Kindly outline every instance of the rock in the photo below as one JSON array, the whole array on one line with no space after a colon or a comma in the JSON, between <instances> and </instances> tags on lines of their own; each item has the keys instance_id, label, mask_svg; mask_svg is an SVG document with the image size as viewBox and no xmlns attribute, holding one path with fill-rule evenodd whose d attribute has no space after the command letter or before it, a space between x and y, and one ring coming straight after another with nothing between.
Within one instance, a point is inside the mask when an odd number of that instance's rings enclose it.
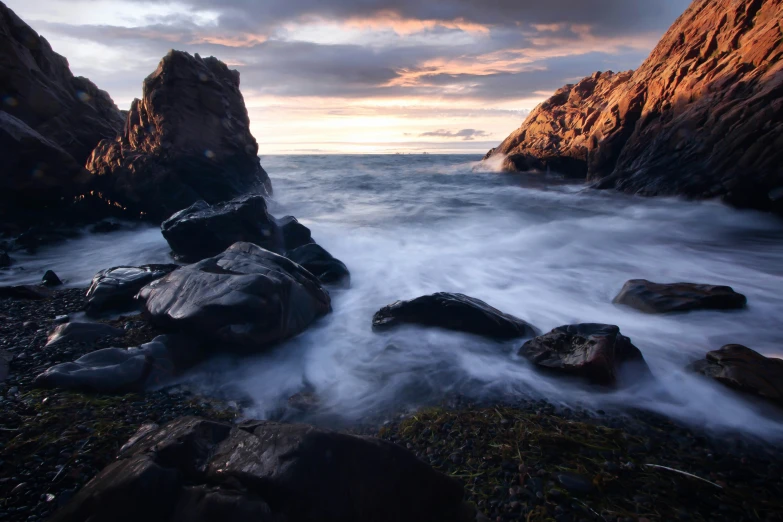
<instances>
[{"instance_id":1,"label":"rock","mask_svg":"<svg viewBox=\"0 0 783 522\"><path fill-rule=\"evenodd\" d=\"M106 348L89 353L70 363L64 363L53 366L37 376L34 382L37 387L55 388L111 394L116 393L123 394L143 391L169 383L174 377L200 360L202 353L200 346L187 338L166 335L157 337L152 341L136 348Z\"/></svg>"},{"instance_id":2,"label":"rock","mask_svg":"<svg viewBox=\"0 0 783 522\"><path fill-rule=\"evenodd\" d=\"M219 254L236 242L249 242L276 253L282 253L284 249L282 233L274 219L268 214L265 200L260 194L242 197L223 203L219 203L211 206L204 201L198 201L189 207L176 213L162 223L161 228L162 233L177 257L184 260L197 261Z\"/></svg>"},{"instance_id":3,"label":"rock","mask_svg":"<svg viewBox=\"0 0 783 522\"><path fill-rule=\"evenodd\" d=\"M11 266L12 262L12 260L6 251L4 251L0 250L0 268L5 268Z\"/></svg>"},{"instance_id":4,"label":"rock","mask_svg":"<svg viewBox=\"0 0 783 522\"><path fill-rule=\"evenodd\" d=\"M144 80L142 99L133 101L122 133L116 139L100 141L87 162L87 168L96 178L97 186L103 195L129 211L133 215L160 221L200 200L213 204L255 191L271 192L271 183L258 158L258 144L249 129L249 118L239 87L239 74L214 57L204 58L172 50L161 61L157 69Z\"/></svg>"},{"instance_id":5,"label":"rock","mask_svg":"<svg viewBox=\"0 0 783 522\"><path fill-rule=\"evenodd\" d=\"M314 243L301 246L290 251L286 252L285 256L291 260L302 266L313 274L324 284L333 284L344 287L350 287L350 273L344 263L333 257L330 253L320 246Z\"/></svg>"},{"instance_id":6,"label":"rock","mask_svg":"<svg viewBox=\"0 0 783 522\"><path fill-rule=\"evenodd\" d=\"M476 516L462 505L463 489L459 482L434 470L397 445L382 440L339 433L303 425L282 424L265 421L250 421L240 427L184 416L155 431L148 431L121 452L119 461L110 465L82 489L70 504L52 519L58 522L89 520L102 521L113 508L127 506L136 520L145 518L148 503L155 507L156 520L182 520L186 512L188 520L235 520L231 518L204 518L211 511L199 506L211 495L218 497L213 502L231 512L254 513L257 521L273 520L291 522L465 522ZM146 488L155 486L162 492L149 493Z\"/></svg>"},{"instance_id":7,"label":"rock","mask_svg":"<svg viewBox=\"0 0 783 522\"><path fill-rule=\"evenodd\" d=\"M57 326L50 333L48 337L46 347L51 346L65 342L74 342L91 343L102 337L120 337L124 335L124 331L103 323L68 322Z\"/></svg>"},{"instance_id":8,"label":"rock","mask_svg":"<svg viewBox=\"0 0 783 522\"><path fill-rule=\"evenodd\" d=\"M712 378L725 385L738 390L764 398L778 405L783 407L783 360L776 358L768 358L745 346L734 344L724 346L718 350L708 352L705 359L691 364L691 369Z\"/></svg>"},{"instance_id":9,"label":"rock","mask_svg":"<svg viewBox=\"0 0 783 522\"><path fill-rule=\"evenodd\" d=\"M592 492L595 488L591 480L588 478L582 475L567 473L562 473L557 475L558 482L567 490L571 493L576 494L583 494Z\"/></svg>"},{"instance_id":10,"label":"rock","mask_svg":"<svg viewBox=\"0 0 783 522\"><path fill-rule=\"evenodd\" d=\"M316 410L320 404L320 399L316 393L308 391L303 391L295 394L288 398L287 403L288 407L298 411L307 413Z\"/></svg>"},{"instance_id":11,"label":"rock","mask_svg":"<svg viewBox=\"0 0 783 522\"><path fill-rule=\"evenodd\" d=\"M695 0L669 30L639 69L617 74L599 72L574 85L566 86L532 112L521 126L487 156L507 157L505 167L510 170L552 169L590 181L600 188L611 188L643 195L681 195L693 198L720 198L736 206L783 212L783 149L781 139L783 130L783 42L780 38L779 20L783 17L783 0Z\"/></svg>"},{"instance_id":12,"label":"rock","mask_svg":"<svg viewBox=\"0 0 783 522\"><path fill-rule=\"evenodd\" d=\"M283 218L275 219L283 239L283 249L287 251L291 251L301 246L314 243L312 238L310 229L303 225L293 216L284 216Z\"/></svg>"},{"instance_id":13,"label":"rock","mask_svg":"<svg viewBox=\"0 0 783 522\"><path fill-rule=\"evenodd\" d=\"M58 315L51 321L55 324L62 324L67 323L71 320L69 315Z\"/></svg>"},{"instance_id":14,"label":"rock","mask_svg":"<svg viewBox=\"0 0 783 522\"><path fill-rule=\"evenodd\" d=\"M142 288L151 282L164 276L179 267L179 265L169 264L155 264L136 267L123 266L107 269L97 273L93 278L92 282L86 294L87 300L86 310L88 315L94 316L110 310L122 310L130 308L137 304L133 298Z\"/></svg>"},{"instance_id":15,"label":"rock","mask_svg":"<svg viewBox=\"0 0 783 522\"><path fill-rule=\"evenodd\" d=\"M38 285L20 285L16 286L0 286L0 298L25 299L36 300L45 299L51 296L52 291L45 287Z\"/></svg>"},{"instance_id":16,"label":"rock","mask_svg":"<svg viewBox=\"0 0 783 522\"><path fill-rule=\"evenodd\" d=\"M443 293L441 292L407 301L398 301L384 307L374 314L372 322L373 329L381 330L407 323L445 328L500 339L509 339L537 335L537 329L528 323L513 316L503 313L484 302L461 294Z\"/></svg>"},{"instance_id":17,"label":"rock","mask_svg":"<svg viewBox=\"0 0 783 522\"><path fill-rule=\"evenodd\" d=\"M122 225L117 222L104 220L96 224L90 228L90 232L94 234L105 234L117 231L121 229Z\"/></svg>"},{"instance_id":18,"label":"rock","mask_svg":"<svg viewBox=\"0 0 783 522\"><path fill-rule=\"evenodd\" d=\"M43 276L41 284L45 286L50 287L59 286L63 284L63 283L53 270L47 270Z\"/></svg>"},{"instance_id":19,"label":"rock","mask_svg":"<svg viewBox=\"0 0 783 522\"><path fill-rule=\"evenodd\" d=\"M658 313L681 312L696 310L721 310L740 309L745 307L747 300L745 296L734 291L731 287L700 284L684 283L660 284L641 279L627 281L619 293L614 299L613 303L626 305L646 313Z\"/></svg>"},{"instance_id":20,"label":"rock","mask_svg":"<svg viewBox=\"0 0 783 522\"><path fill-rule=\"evenodd\" d=\"M610 385L632 383L652 376L639 349L632 344L629 338L621 335L619 327L611 325L586 323L556 327L550 332L527 341L519 350L520 355L543 369L584 378L595 384Z\"/></svg>"},{"instance_id":21,"label":"rock","mask_svg":"<svg viewBox=\"0 0 783 522\"><path fill-rule=\"evenodd\" d=\"M331 311L330 297L314 276L291 261L250 243L236 243L219 255L181 268L145 286L137 296L143 301L146 314L155 325L167 331L186 333L191 336L211 341L224 350L255 353L275 343L301 333L316 319Z\"/></svg>"},{"instance_id":22,"label":"rock","mask_svg":"<svg viewBox=\"0 0 783 522\"><path fill-rule=\"evenodd\" d=\"M13 359L13 355L10 351L0 349L0 384L9 376L10 363Z\"/></svg>"}]
</instances>

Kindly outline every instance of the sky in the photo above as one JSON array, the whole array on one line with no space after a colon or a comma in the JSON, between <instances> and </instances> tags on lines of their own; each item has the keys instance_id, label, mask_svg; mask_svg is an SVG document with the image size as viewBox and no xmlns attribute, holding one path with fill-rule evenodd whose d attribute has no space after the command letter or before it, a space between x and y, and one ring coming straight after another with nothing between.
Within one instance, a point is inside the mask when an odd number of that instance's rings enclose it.
<instances>
[{"instance_id":1,"label":"sky","mask_svg":"<svg viewBox=\"0 0 783 522\"><path fill-rule=\"evenodd\" d=\"M572 83L599 70L626 70L638 67L670 25L690 5L688 0L155 0L4 0L7 5L50 42L55 50L67 58L74 74L88 77L111 95L120 108L127 109L133 98L141 96L142 81L170 48L218 58L240 71L241 87L261 154L332 153L485 153L520 125L530 110L566 83Z\"/></svg>"}]
</instances>

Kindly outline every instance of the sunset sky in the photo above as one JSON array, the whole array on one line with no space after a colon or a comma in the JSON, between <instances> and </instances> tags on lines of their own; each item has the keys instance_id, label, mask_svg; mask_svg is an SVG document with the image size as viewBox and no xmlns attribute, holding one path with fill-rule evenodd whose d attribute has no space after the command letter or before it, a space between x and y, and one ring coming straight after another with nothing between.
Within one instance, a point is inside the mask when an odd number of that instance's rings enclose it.
<instances>
[{"instance_id":1,"label":"sunset sky","mask_svg":"<svg viewBox=\"0 0 783 522\"><path fill-rule=\"evenodd\" d=\"M486 152L520 124L529 110L559 87L599 70L623 70L636 68L675 19L685 10L690 0L182 0L178 2L122 0L5 0L8 6L48 40L56 51L68 58L74 74L89 77L125 110L141 92L142 79L154 70L160 58L171 48L218 57L241 72L241 87L250 115L251 127L263 154L285 153Z\"/></svg>"}]
</instances>

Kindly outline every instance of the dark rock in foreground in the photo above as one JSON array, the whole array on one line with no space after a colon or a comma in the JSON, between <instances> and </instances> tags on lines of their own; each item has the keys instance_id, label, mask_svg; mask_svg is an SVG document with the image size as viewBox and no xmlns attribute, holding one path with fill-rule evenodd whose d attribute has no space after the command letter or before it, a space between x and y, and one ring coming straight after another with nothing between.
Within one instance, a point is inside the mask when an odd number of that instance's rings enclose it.
<instances>
[{"instance_id":1,"label":"dark rock in foreground","mask_svg":"<svg viewBox=\"0 0 783 522\"><path fill-rule=\"evenodd\" d=\"M41 284L48 287L53 287L62 285L63 283L53 270L47 270L43 276Z\"/></svg>"},{"instance_id":2,"label":"dark rock in foreground","mask_svg":"<svg viewBox=\"0 0 783 522\"><path fill-rule=\"evenodd\" d=\"M291 260L302 266L313 274L324 284L333 284L345 287L350 286L350 272L344 263L334 257L322 247L314 243L301 246L290 251L286 252L285 256Z\"/></svg>"},{"instance_id":3,"label":"dark rock in foreground","mask_svg":"<svg viewBox=\"0 0 783 522\"><path fill-rule=\"evenodd\" d=\"M90 343L101 337L119 337L124 335L124 331L103 323L70 322L58 325L49 335L46 347L65 342L79 342Z\"/></svg>"},{"instance_id":4,"label":"dark rock in foreground","mask_svg":"<svg viewBox=\"0 0 783 522\"><path fill-rule=\"evenodd\" d=\"M293 216L285 216L278 219L274 218L277 225L280 231L280 235L283 240L282 248L287 251L292 250L304 245L314 243L312 238L310 229L303 225Z\"/></svg>"},{"instance_id":5,"label":"dark rock in foreground","mask_svg":"<svg viewBox=\"0 0 783 522\"><path fill-rule=\"evenodd\" d=\"M0 286L0 298L26 299L35 300L47 299L51 294L51 290L43 286L37 285L17 285L15 286Z\"/></svg>"},{"instance_id":6,"label":"dark rock in foreground","mask_svg":"<svg viewBox=\"0 0 783 522\"><path fill-rule=\"evenodd\" d=\"M446 293L441 292L407 301L398 301L384 307L374 314L372 324L374 329L381 330L407 323L438 327L470 333L498 339L510 339L535 335L538 333L535 327L520 319L500 311L477 299L460 294Z\"/></svg>"},{"instance_id":7,"label":"dark rock in foreground","mask_svg":"<svg viewBox=\"0 0 783 522\"><path fill-rule=\"evenodd\" d=\"M159 429L145 428L122 448L119 461L108 466L83 488L71 503L54 516L56 522L127 520L196 520L206 522L238 521L331 522L465 522L472 519L471 510L462 504L463 488L458 482L437 472L397 445L376 439L333 432L304 425L288 425L265 421L245 423L241 427L184 416Z\"/></svg>"},{"instance_id":8,"label":"dark rock in foreground","mask_svg":"<svg viewBox=\"0 0 783 522\"><path fill-rule=\"evenodd\" d=\"M705 359L692 364L691 369L712 378L729 387L764 398L783 407L783 360L765 357L753 350L741 345L731 344L724 346L718 350L708 352Z\"/></svg>"},{"instance_id":9,"label":"dark rock in foreground","mask_svg":"<svg viewBox=\"0 0 783 522\"><path fill-rule=\"evenodd\" d=\"M722 286L686 283L660 284L641 279L627 281L620 292L614 299L613 303L626 305L646 313L658 313L681 312L696 310L721 310L740 309L746 306L747 300L745 296L736 292L730 286Z\"/></svg>"},{"instance_id":10,"label":"dark rock in foreground","mask_svg":"<svg viewBox=\"0 0 783 522\"><path fill-rule=\"evenodd\" d=\"M144 287L138 294L151 321L164 330L183 333L196 338L212 341L223 350L255 353L275 343L301 333L316 319L331 311L330 297L313 275L289 260L250 243L236 243L219 255L192 265L184 266Z\"/></svg>"},{"instance_id":11,"label":"dark rock in foreground","mask_svg":"<svg viewBox=\"0 0 783 522\"><path fill-rule=\"evenodd\" d=\"M95 275L86 294L87 300L86 312L90 315L96 315L111 310L122 310L130 308L136 304L134 297L142 288L151 282L164 276L179 267L179 265L169 264L155 264L136 267L121 266L103 270Z\"/></svg>"},{"instance_id":12,"label":"dark rock in foreground","mask_svg":"<svg viewBox=\"0 0 783 522\"><path fill-rule=\"evenodd\" d=\"M629 338L620 334L619 327L611 325L586 323L558 327L548 333L527 341L520 349L519 354L541 368L587 379L591 382L604 385L624 384L626 380L631 383L633 378L649 378L651 374L639 349L632 344Z\"/></svg>"},{"instance_id":13,"label":"dark rock in foreground","mask_svg":"<svg viewBox=\"0 0 783 522\"><path fill-rule=\"evenodd\" d=\"M160 221L200 200L213 204L255 191L271 191L270 180L260 164L257 142L250 132L248 115L239 87L239 74L214 57L203 58L172 50L161 61L157 69L144 80L142 99L133 101L122 133L114 140L103 140L94 150L87 163L87 168L97 177L95 181L105 197L114 201L133 215Z\"/></svg>"}]
</instances>

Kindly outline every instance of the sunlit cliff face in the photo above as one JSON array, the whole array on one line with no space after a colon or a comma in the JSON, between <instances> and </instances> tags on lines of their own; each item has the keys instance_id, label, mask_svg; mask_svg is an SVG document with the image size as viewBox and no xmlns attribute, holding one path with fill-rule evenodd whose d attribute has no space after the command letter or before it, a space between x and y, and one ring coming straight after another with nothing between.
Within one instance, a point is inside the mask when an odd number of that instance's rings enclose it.
<instances>
[{"instance_id":1,"label":"sunlit cliff face","mask_svg":"<svg viewBox=\"0 0 783 522\"><path fill-rule=\"evenodd\" d=\"M49 40L55 50L68 58L74 74L89 77L125 109L141 92L141 82L170 48L217 57L241 71L242 87L261 154L290 153L485 152L520 124L526 113L558 87L599 70L623 70L638 67L663 32L688 5L689 0L551 0L543 2L501 0L490 3L477 0L412 1L308 0L183 0L179 2L122 0L6 0L7 5Z\"/></svg>"}]
</instances>

